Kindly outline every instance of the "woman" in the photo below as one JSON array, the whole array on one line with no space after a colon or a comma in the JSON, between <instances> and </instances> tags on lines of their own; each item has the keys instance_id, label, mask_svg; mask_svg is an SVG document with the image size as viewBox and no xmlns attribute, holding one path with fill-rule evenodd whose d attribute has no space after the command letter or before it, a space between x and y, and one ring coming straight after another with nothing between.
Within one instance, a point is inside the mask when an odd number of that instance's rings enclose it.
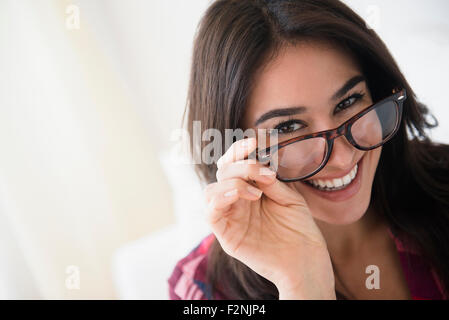
<instances>
[{"instance_id":1,"label":"woman","mask_svg":"<svg viewBox=\"0 0 449 320\"><path fill-rule=\"evenodd\" d=\"M267 150L257 149L261 136L241 139L232 144L216 163L196 165L199 176L206 183L207 217L213 233L176 265L169 282L172 299L446 299L449 286L449 146L432 143L424 130L437 126L427 120L428 109L417 101L412 90L384 44L356 13L337 0L264 1L260 0L218 0L211 5L203 17L195 41L188 101L188 128L193 134L193 121L201 121L202 129L215 128L224 134L226 129L264 129L277 133ZM266 152L268 161L262 161L262 151Z\"/></svg>"}]
</instances>

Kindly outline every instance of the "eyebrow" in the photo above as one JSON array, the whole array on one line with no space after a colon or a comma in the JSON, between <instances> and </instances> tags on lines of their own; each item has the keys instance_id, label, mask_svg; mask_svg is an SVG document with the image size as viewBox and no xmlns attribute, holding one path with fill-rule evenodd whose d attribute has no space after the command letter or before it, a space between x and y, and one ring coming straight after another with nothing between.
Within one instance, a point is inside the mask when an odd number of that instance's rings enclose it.
<instances>
[{"instance_id":1,"label":"eyebrow","mask_svg":"<svg viewBox=\"0 0 449 320\"><path fill-rule=\"evenodd\" d=\"M257 119L254 125L255 127L262 123L272 118L279 117L294 115L299 114L305 112L307 108L302 106L293 106L289 107L274 109L267 112ZM356 85L361 82L366 81L366 78L360 74L353 77L346 82L331 98L331 100L337 100L343 96L351 89Z\"/></svg>"}]
</instances>

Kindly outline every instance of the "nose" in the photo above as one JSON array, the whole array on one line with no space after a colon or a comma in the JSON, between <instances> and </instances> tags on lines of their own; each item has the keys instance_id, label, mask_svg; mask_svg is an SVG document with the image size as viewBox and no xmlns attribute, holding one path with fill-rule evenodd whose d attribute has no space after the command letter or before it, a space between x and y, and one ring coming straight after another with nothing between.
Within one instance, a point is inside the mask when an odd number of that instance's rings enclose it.
<instances>
[{"instance_id":1,"label":"nose","mask_svg":"<svg viewBox=\"0 0 449 320\"><path fill-rule=\"evenodd\" d=\"M334 172L348 170L352 167L356 151L356 148L350 144L344 136L340 136L334 139L333 145L333 149L330 156L329 160L326 165L327 171L336 171Z\"/></svg>"}]
</instances>

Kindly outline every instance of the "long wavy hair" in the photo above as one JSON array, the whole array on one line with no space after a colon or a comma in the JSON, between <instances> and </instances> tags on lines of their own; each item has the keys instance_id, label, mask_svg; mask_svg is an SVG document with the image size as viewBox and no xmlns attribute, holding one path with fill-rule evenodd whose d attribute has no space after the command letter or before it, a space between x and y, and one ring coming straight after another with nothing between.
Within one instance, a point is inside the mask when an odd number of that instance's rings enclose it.
<instances>
[{"instance_id":1,"label":"long wavy hair","mask_svg":"<svg viewBox=\"0 0 449 320\"><path fill-rule=\"evenodd\" d=\"M338 0L216 0L209 6L201 20L195 36L191 68L191 75L186 107L183 118L191 137L193 136L193 121L201 121L202 130L213 128L220 130L224 137L225 129L238 129L243 116L256 74L263 66L276 56L284 45L293 45L304 40L328 41L351 53L361 67L373 100L377 101L389 95L394 87L406 88L407 98L404 104L402 122L396 136L384 145L374 179L370 205L380 214L384 215L393 234L416 245L440 278L447 293L449 285L449 146L431 142L426 131L438 125L426 106L420 103L384 43L372 29L367 26L363 19L347 6ZM228 299L278 299L279 294L274 284L257 274L241 262L226 254L216 239L209 252L207 274L213 293L218 291ZM216 181L216 164L196 164L195 169L201 181L207 184ZM190 151L202 150L207 142L198 143L191 138Z\"/></svg>"}]
</instances>

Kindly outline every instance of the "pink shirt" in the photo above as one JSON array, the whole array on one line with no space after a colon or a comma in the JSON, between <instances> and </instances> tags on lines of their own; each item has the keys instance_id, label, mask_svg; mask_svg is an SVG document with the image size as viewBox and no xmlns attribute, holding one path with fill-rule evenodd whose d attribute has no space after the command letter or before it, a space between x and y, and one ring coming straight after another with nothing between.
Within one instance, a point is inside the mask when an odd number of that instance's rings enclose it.
<instances>
[{"instance_id":1,"label":"pink shirt","mask_svg":"<svg viewBox=\"0 0 449 320\"><path fill-rule=\"evenodd\" d=\"M212 298L211 293L211 289L206 280L207 260L207 254L210 247L215 238L213 233L206 237L185 257L178 261L168 281L170 299L174 300L208 300ZM416 249L395 237L390 230L389 234L394 239L401 263L404 274L413 300L440 300L449 298L444 293L442 286L433 268L429 266ZM226 296L223 292L215 291L216 299L223 299L228 300L236 298Z\"/></svg>"}]
</instances>

